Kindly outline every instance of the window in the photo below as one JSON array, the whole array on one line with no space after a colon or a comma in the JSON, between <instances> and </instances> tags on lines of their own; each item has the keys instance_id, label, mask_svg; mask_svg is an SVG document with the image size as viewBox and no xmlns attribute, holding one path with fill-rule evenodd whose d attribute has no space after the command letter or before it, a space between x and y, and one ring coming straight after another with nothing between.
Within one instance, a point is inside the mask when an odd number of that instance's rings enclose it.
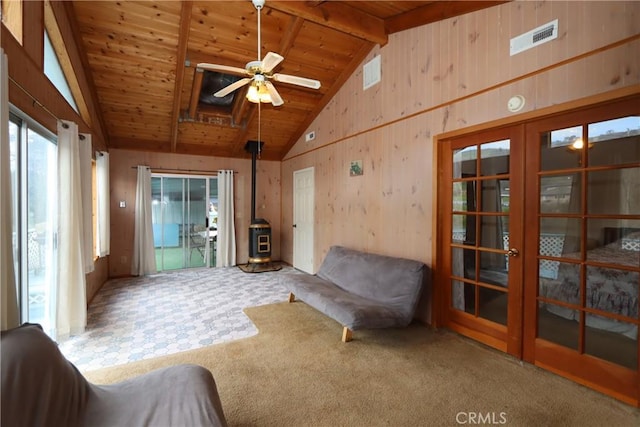
<instances>
[{"instance_id":1,"label":"window","mask_svg":"<svg viewBox=\"0 0 640 427\"><path fill-rule=\"evenodd\" d=\"M80 114L86 124L92 125L91 115L85 101L70 58L57 20L50 1L45 0L44 5L44 16L45 32L44 37L45 61L45 74L52 82L74 110ZM68 24L60 26L67 28Z\"/></svg>"},{"instance_id":2,"label":"window","mask_svg":"<svg viewBox=\"0 0 640 427\"><path fill-rule=\"evenodd\" d=\"M76 112L78 112L78 108L73 96L69 85L50 39L47 31L44 32L44 73Z\"/></svg>"}]
</instances>

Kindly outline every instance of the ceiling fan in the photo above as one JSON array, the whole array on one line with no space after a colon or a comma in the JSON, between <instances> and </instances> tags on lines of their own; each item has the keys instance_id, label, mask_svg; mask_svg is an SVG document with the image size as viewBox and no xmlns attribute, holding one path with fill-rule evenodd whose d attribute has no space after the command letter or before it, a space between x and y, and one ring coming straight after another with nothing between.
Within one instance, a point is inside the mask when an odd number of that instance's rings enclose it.
<instances>
[{"instance_id":1,"label":"ceiling fan","mask_svg":"<svg viewBox=\"0 0 640 427\"><path fill-rule=\"evenodd\" d=\"M283 56L269 51L261 61L261 29L260 14L266 0L252 0L253 5L257 9L258 25L258 60L247 63L244 69L236 67L215 64L203 63L197 64L197 68L206 70L243 76L247 76L213 93L215 97L223 97L246 85L251 83L247 95L247 99L252 102L259 103L271 103L275 106L281 106L284 102L271 80L319 90L321 84L318 80L278 73L273 73L274 68L284 60Z\"/></svg>"}]
</instances>

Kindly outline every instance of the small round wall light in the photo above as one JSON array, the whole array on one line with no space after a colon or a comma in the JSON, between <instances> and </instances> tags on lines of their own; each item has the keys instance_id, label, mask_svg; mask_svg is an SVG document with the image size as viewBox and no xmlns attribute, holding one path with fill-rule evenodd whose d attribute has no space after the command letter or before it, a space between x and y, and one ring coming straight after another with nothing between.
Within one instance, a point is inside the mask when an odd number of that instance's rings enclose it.
<instances>
[{"instance_id":1,"label":"small round wall light","mask_svg":"<svg viewBox=\"0 0 640 427\"><path fill-rule=\"evenodd\" d=\"M517 112L523 109L525 105L525 100L524 96L520 95L517 95L510 98L507 104L507 107L510 112Z\"/></svg>"}]
</instances>

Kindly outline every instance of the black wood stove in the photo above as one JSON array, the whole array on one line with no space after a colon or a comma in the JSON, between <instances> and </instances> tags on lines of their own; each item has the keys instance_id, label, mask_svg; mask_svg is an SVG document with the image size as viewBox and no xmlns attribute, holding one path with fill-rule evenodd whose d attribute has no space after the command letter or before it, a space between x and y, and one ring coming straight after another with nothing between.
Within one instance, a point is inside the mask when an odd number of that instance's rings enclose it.
<instances>
[{"instance_id":1,"label":"black wood stove","mask_svg":"<svg viewBox=\"0 0 640 427\"><path fill-rule=\"evenodd\" d=\"M251 265L259 265L271 262L271 227L268 221L262 218L256 218L255 208L256 202L256 162L257 156L262 148L263 142L261 141L249 140L245 146L245 150L251 154L252 158L251 206L251 223L249 227L249 254L248 263Z\"/></svg>"}]
</instances>

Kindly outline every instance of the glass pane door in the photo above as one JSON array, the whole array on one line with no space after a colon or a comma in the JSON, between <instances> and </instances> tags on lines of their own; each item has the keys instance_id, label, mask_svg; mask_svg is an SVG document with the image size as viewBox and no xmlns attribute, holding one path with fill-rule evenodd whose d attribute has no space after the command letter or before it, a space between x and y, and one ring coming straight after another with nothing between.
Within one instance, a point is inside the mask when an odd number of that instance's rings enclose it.
<instances>
[{"instance_id":1,"label":"glass pane door","mask_svg":"<svg viewBox=\"0 0 640 427\"><path fill-rule=\"evenodd\" d=\"M36 126L31 127L27 122L12 115L9 126L10 140L10 162L12 182L12 193L14 205L12 229L16 278L18 286L21 322L40 323L47 333L51 331L52 323L51 318L55 304L56 271L57 189L57 147L52 136L44 131L38 131Z\"/></svg>"},{"instance_id":2,"label":"glass pane door","mask_svg":"<svg viewBox=\"0 0 640 427\"><path fill-rule=\"evenodd\" d=\"M457 324L465 330L473 329L487 337L487 344L507 351L510 322L511 287L516 283L516 293L520 292L521 282L512 279L521 275L517 240L511 229L514 202L519 207L520 199L511 197L514 179L518 179L519 175L511 170L513 143L509 132L495 133L466 138L452 142L448 155L451 195L448 204L448 238L447 251L449 272L449 317L455 330ZM517 207L515 212L519 212L521 208Z\"/></svg>"},{"instance_id":3,"label":"glass pane door","mask_svg":"<svg viewBox=\"0 0 640 427\"><path fill-rule=\"evenodd\" d=\"M154 245L156 252L156 262L159 270L168 270L195 267L211 266L213 257L213 243L216 232L210 225L211 220L215 224L217 220L217 196L214 200L210 195L210 185L209 178L167 176L153 175L152 180L152 216L154 236Z\"/></svg>"},{"instance_id":4,"label":"glass pane door","mask_svg":"<svg viewBox=\"0 0 640 427\"><path fill-rule=\"evenodd\" d=\"M640 267L640 120L637 106L629 103L631 115L622 113L609 106L547 120L529 126L528 139L537 142L527 147L532 169L529 192L538 196L527 202L527 212L533 212L531 244L526 251L535 253L531 267L527 267L525 318L525 359L625 397L637 396L639 367L638 350Z\"/></svg>"},{"instance_id":5,"label":"glass pane door","mask_svg":"<svg viewBox=\"0 0 640 427\"><path fill-rule=\"evenodd\" d=\"M637 297L638 293L640 258L640 197L629 197L632 192L637 192L640 177L640 122L632 117L625 120L621 119L543 132L541 137L540 194L539 230L538 337L582 353L589 354L632 369L637 369L638 309ZM584 139L588 144L580 143L576 149L575 141ZM630 128L637 134L631 137L626 136Z\"/></svg>"}]
</instances>

